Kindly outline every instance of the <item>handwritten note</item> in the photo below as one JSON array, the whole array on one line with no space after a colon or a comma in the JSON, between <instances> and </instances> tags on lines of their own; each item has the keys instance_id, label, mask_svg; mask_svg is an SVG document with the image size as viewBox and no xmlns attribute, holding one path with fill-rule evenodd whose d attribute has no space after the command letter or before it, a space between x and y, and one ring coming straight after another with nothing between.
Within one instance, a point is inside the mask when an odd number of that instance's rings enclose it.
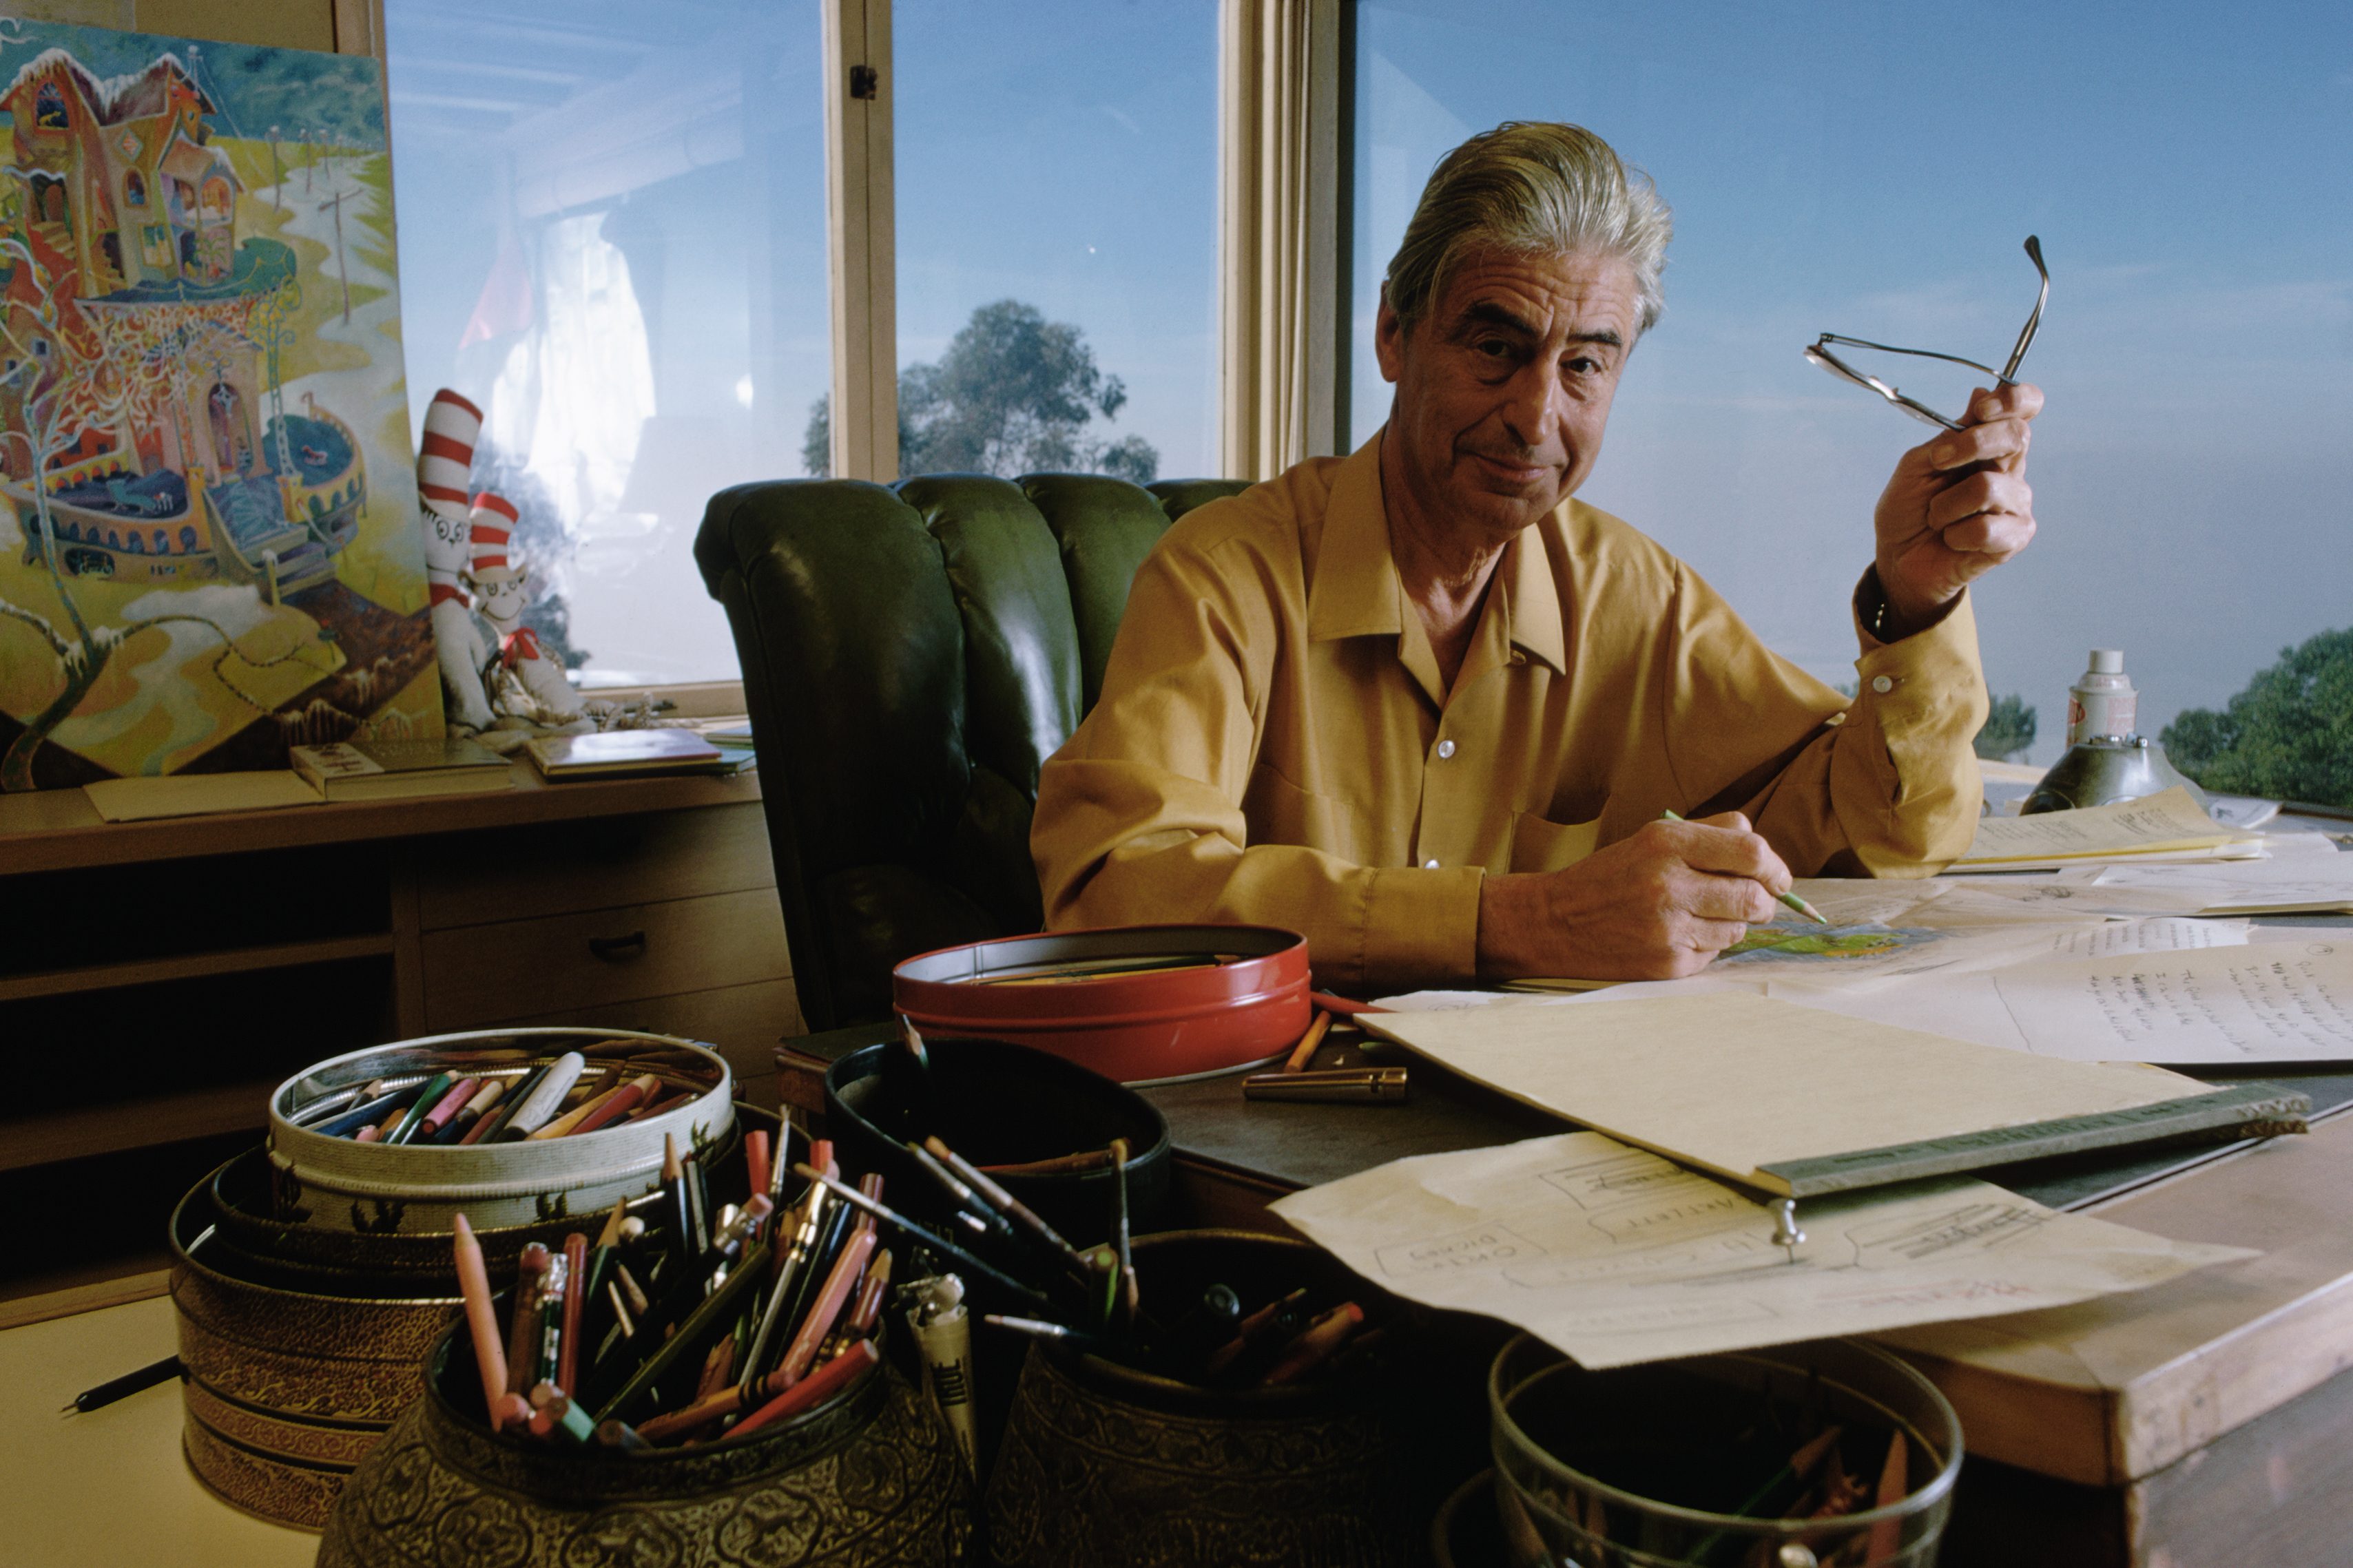
<instances>
[{"instance_id":1,"label":"handwritten note","mask_svg":"<svg viewBox=\"0 0 2353 1568\"><path fill-rule=\"evenodd\" d=\"M2034 963L1975 974L1927 975L1873 988L1830 988L1775 983L1769 994L1808 1007L2048 1057L2078 1060L2246 1066L2353 1058L2353 943L2315 934L2317 940L2277 941L2249 947Z\"/></svg>"},{"instance_id":2,"label":"handwritten note","mask_svg":"<svg viewBox=\"0 0 2353 1568\"><path fill-rule=\"evenodd\" d=\"M1495 1148L1407 1159L1278 1200L1272 1210L1366 1279L1412 1301L1495 1316L1535 1333L1589 1367L1609 1366L2056 1306L2159 1283L2201 1267L2256 1256L2246 1249L2177 1243L2089 1217L2060 1214L1988 1184L1956 1178L1810 1201L1800 1207L1806 1239L1788 1251L1776 1245L1770 1212L1731 1188L1597 1133L1578 1131Z\"/></svg>"}]
</instances>

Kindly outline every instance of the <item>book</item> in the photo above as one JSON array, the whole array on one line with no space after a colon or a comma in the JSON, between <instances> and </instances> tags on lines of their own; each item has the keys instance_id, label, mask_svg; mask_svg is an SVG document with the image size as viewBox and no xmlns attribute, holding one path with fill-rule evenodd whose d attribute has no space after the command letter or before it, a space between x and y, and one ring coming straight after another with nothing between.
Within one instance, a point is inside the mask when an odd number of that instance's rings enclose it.
<instances>
[{"instance_id":1,"label":"book","mask_svg":"<svg viewBox=\"0 0 2353 1568\"><path fill-rule=\"evenodd\" d=\"M735 768L718 748L688 730L654 729L535 737L523 747L541 773L551 782L688 773L733 772Z\"/></svg>"},{"instance_id":2,"label":"book","mask_svg":"<svg viewBox=\"0 0 2353 1568\"><path fill-rule=\"evenodd\" d=\"M474 741L453 737L414 741L362 741L290 748L291 768L330 802L396 798L491 791L512 787L508 761Z\"/></svg>"},{"instance_id":3,"label":"book","mask_svg":"<svg viewBox=\"0 0 2353 1568\"><path fill-rule=\"evenodd\" d=\"M314 787L289 770L258 772L191 773L166 776L134 776L94 782L83 785L84 795L107 822L121 822L203 814L260 810L320 804L322 798Z\"/></svg>"}]
</instances>

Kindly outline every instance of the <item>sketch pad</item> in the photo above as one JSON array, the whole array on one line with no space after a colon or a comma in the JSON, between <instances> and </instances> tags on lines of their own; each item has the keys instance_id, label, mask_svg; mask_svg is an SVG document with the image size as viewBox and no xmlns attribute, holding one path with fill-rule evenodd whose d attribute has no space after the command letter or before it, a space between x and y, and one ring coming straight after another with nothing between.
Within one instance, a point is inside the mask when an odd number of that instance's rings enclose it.
<instances>
[{"instance_id":1,"label":"sketch pad","mask_svg":"<svg viewBox=\"0 0 2353 1568\"><path fill-rule=\"evenodd\" d=\"M1980 1168L2024 1159L2216 1130L2301 1131L2306 1098L2274 1084L2253 1083L2217 1089L2161 1068L2042 1058L1812 1009L1754 994L1717 994L1609 1003L1511 1005L1465 1011L1360 1015L1358 1024L1467 1077L1532 1105L1766 1193L1804 1196Z\"/></svg>"}]
</instances>

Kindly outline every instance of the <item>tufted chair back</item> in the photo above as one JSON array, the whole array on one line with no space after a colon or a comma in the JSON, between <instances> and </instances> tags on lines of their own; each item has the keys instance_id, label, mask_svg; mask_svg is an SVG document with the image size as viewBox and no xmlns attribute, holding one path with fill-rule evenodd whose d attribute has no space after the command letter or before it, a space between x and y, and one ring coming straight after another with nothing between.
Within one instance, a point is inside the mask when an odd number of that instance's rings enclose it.
<instances>
[{"instance_id":1,"label":"tufted chair back","mask_svg":"<svg viewBox=\"0 0 2353 1568\"><path fill-rule=\"evenodd\" d=\"M772 481L735 487L711 499L693 551L709 592L726 608L739 654L799 1005L812 1031L877 1019L890 1012L890 968L915 952L1040 928L1042 904L1027 844L1039 770L1095 701L1134 572L1171 521L1191 508L1245 488L1241 481L1168 481L1145 489L1099 475L1047 474L1012 481L974 475L919 476L890 487L852 480Z\"/></svg>"}]
</instances>

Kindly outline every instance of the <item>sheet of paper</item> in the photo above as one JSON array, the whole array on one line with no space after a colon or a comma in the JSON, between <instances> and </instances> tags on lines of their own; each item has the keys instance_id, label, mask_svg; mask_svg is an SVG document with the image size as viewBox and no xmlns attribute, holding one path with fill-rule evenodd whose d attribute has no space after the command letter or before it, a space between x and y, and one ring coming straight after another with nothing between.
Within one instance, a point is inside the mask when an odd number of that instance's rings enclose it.
<instances>
[{"instance_id":1,"label":"sheet of paper","mask_svg":"<svg viewBox=\"0 0 2353 1568\"><path fill-rule=\"evenodd\" d=\"M2088 957L2244 945L2248 938L2245 920L2158 919L2000 924L1970 929L1931 926L1767 927L1753 929L1744 950L1725 952L1705 973L1746 978L1754 974L1820 985L1883 984L1915 974L1975 972L2060 957Z\"/></svg>"},{"instance_id":2,"label":"sheet of paper","mask_svg":"<svg viewBox=\"0 0 2353 1568\"><path fill-rule=\"evenodd\" d=\"M2244 836L2217 825L2184 789L2177 787L2143 799L2081 810L2055 812L2014 818L1983 817L1963 865L2011 863L2205 849L2227 846Z\"/></svg>"},{"instance_id":3,"label":"sheet of paper","mask_svg":"<svg viewBox=\"0 0 2353 1568\"><path fill-rule=\"evenodd\" d=\"M1574 1132L1493 1148L1405 1159L1276 1201L1271 1210L1366 1279L1409 1300L1494 1316L1535 1334L1588 1366L1598 1368L2056 1306L2158 1284L2200 1268L2257 1256L2247 1249L2174 1242L2087 1216L2061 1214L1985 1183L1952 1178L1808 1201L1799 1210L1805 1238L1790 1255L1774 1244L1770 1212L1730 1188L1597 1133Z\"/></svg>"},{"instance_id":4,"label":"sheet of paper","mask_svg":"<svg viewBox=\"0 0 2353 1568\"><path fill-rule=\"evenodd\" d=\"M322 804L323 796L290 770L269 772L186 773L159 777L132 777L94 782L82 786L86 795L106 821L114 822Z\"/></svg>"},{"instance_id":5,"label":"sheet of paper","mask_svg":"<svg viewBox=\"0 0 2353 1568\"><path fill-rule=\"evenodd\" d=\"M1959 1039L1821 1012L1742 992L1606 1002L1607 991L1588 1001L1456 1011L1360 1016L1359 1025L1508 1095L1597 1130L1752 1184L1774 1185L1759 1168L1780 1162L1825 1157L2158 1103L2208 1092L2205 1084L2156 1069L2017 1057Z\"/></svg>"},{"instance_id":6,"label":"sheet of paper","mask_svg":"<svg viewBox=\"0 0 2353 1568\"><path fill-rule=\"evenodd\" d=\"M2152 867L2112 864L2063 875L2061 879L2076 903L2123 908L2161 900L2200 900L2199 912L2268 912L2353 910L2353 855L2332 854L2326 858L2301 855L2237 864L2189 867Z\"/></svg>"},{"instance_id":7,"label":"sheet of paper","mask_svg":"<svg viewBox=\"0 0 2353 1568\"><path fill-rule=\"evenodd\" d=\"M1814 1009L1903 1028L1929 1029L1960 1039L2056 1059L2213 1066L2253 1066L2353 1059L2353 943L2314 931L2304 941L2275 941L2244 947L2037 963L1972 974L1929 975L1872 988L1831 988L1775 983L1770 996Z\"/></svg>"}]
</instances>

